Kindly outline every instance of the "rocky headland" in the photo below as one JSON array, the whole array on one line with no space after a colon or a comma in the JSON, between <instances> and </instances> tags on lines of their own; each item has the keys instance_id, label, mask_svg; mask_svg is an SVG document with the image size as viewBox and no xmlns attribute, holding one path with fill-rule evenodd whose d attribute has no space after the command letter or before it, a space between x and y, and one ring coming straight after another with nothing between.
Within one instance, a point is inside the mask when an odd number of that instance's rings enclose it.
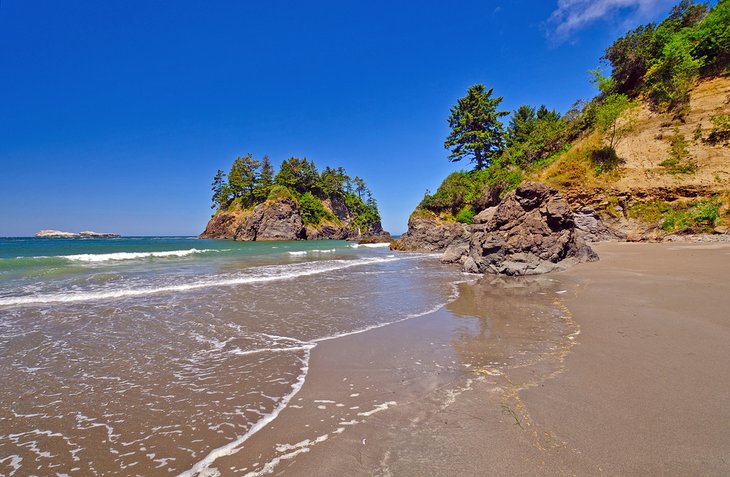
<instances>
[{"instance_id":1,"label":"rocky headland","mask_svg":"<svg viewBox=\"0 0 730 477\"><path fill-rule=\"evenodd\" d=\"M354 240L366 242L391 242L391 235L383 230L379 220L363 229L355 223L355 216L345 203L335 199L323 201L323 208L335 218L318 224L305 224L302 214L302 208L294 198L286 197L263 202L248 210L221 211L211 218L200 238L227 239L246 241L287 240Z\"/></svg>"},{"instance_id":2,"label":"rocky headland","mask_svg":"<svg viewBox=\"0 0 730 477\"><path fill-rule=\"evenodd\" d=\"M353 240L367 242L391 242L391 235L382 228L376 201L362 179L358 177L350 178L342 168L333 169L327 166L320 174L311 160L291 158L283 162L278 173L274 176L269 160L255 161L250 155L235 160L226 182L224 173L220 170L214 182L214 206L218 209L209 221L200 238L248 241L299 240Z\"/></svg>"}]
</instances>

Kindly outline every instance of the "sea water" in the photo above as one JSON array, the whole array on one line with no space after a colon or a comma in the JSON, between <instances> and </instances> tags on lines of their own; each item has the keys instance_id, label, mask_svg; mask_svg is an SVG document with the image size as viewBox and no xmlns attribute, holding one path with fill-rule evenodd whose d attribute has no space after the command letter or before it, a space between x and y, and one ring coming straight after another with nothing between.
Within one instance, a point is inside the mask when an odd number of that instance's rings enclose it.
<instances>
[{"instance_id":1,"label":"sea water","mask_svg":"<svg viewBox=\"0 0 730 477\"><path fill-rule=\"evenodd\" d=\"M360 246L343 241L247 242L200 240L190 237L136 237L109 239L79 239L0 238L0 388L0 474L7 475L174 475L203 469L224 449L245 449L245 440L274 419L306 381L311 350L320 342L430 313L453 298L453 282L460 277L453 269L441 267L433 255L394 253L384 245Z\"/></svg>"}]
</instances>

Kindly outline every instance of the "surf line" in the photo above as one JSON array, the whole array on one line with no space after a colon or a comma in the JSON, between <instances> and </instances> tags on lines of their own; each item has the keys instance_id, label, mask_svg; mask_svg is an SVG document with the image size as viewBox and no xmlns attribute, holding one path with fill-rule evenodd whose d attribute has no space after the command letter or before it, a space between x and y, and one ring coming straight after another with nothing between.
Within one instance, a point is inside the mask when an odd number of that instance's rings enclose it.
<instances>
[{"instance_id":1,"label":"surf line","mask_svg":"<svg viewBox=\"0 0 730 477\"><path fill-rule=\"evenodd\" d=\"M434 313L456 300L459 296L458 285L465 283L470 283L476 280L458 280L450 283L452 290L446 301L420 313L409 314L397 320L370 326L365 328L353 331L315 339L307 342L301 341L294 338L277 337L297 342L298 346L281 349L291 351L304 350L303 366L297 380L292 386L292 391L279 402L273 411L258 421L244 434L238 438L213 450L205 457L196 463L189 469L180 473L177 477L191 477L209 475L205 472L219 458L236 454L244 448L240 446L259 431L275 420L278 416L288 405L291 400L303 388L309 369L309 360L313 349L322 342L363 333L376 329L395 324Z\"/></svg>"},{"instance_id":2,"label":"surf line","mask_svg":"<svg viewBox=\"0 0 730 477\"><path fill-rule=\"evenodd\" d=\"M0 298L0 306L11 306L40 305L52 303L69 303L104 300L144 296L172 292L180 292L220 286L230 286L279 281L320 274L355 267L418 258L418 255L406 257L367 258L354 260L331 260L307 262L293 266L289 265L276 266L278 274L270 275L247 275L216 279L199 281L187 284L162 286L157 288L150 288L128 289L109 291L93 291L76 294L62 293L54 293L42 295L34 295L13 296ZM318 269L312 266L319 265Z\"/></svg>"}]
</instances>

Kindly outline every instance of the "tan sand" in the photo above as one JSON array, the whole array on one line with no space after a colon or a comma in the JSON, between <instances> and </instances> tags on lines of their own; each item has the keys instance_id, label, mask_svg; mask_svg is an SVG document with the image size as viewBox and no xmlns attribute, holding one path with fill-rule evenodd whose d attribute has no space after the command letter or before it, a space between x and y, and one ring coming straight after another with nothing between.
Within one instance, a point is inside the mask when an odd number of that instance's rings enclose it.
<instances>
[{"instance_id":1,"label":"tan sand","mask_svg":"<svg viewBox=\"0 0 730 477\"><path fill-rule=\"evenodd\" d=\"M253 436L239 453L219 459L214 465L223 475L253 471L289 475L730 475L730 245L602 244L596 247L602 261L579 266L564 273L531 279L495 279L487 276L476 285L460 285L461 297L437 313L367 332L322 343L313 351L309 375L302 390L272 424Z\"/></svg>"}]
</instances>

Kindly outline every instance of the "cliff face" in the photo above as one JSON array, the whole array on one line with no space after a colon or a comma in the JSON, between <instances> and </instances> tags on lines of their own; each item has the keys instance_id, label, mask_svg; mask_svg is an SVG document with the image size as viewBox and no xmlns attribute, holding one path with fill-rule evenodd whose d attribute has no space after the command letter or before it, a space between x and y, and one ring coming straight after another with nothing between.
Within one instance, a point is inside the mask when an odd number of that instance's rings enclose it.
<instances>
[{"instance_id":1,"label":"cliff face","mask_svg":"<svg viewBox=\"0 0 730 477\"><path fill-rule=\"evenodd\" d=\"M247 217L239 226L234 237L237 240L249 241L278 240L300 240L306 238L304 224L298 206L294 200L287 198L260 204L255 207L252 214Z\"/></svg>"},{"instance_id":2,"label":"cliff face","mask_svg":"<svg viewBox=\"0 0 730 477\"><path fill-rule=\"evenodd\" d=\"M323 221L318 224L305 224L301 208L295 199L285 197L260 203L252 209L246 210L220 211L211 218L200 238L219 239L229 239L245 241L286 240L321 240L325 239L378 241L389 242L391 238L389 233L384 231L380 223L372 224L365 230L355 224L355 216L344 202L334 199L321 201L326 211L332 214L334 220Z\"/></svg>"},{"instance_id":3,"label":"cliff face","mask_svg":"<svg viewBox=\"0 0 730 477\"><path fill-rule=\"evenodd\" d=\"M597 133L587 134L577 140L571 147L541 169L525 171L525 179L546 184L560 192L572 211L572 219L580 236L587 241L618 240L646 240L677 239L677 234L714 233L714 237L702 236L709 240L725 240L730 226L730 142L727 138L727 131L717 140L718 118L730 118L730 76L701 81L691 93L688 111L681 119L654 111L646 102L627 112L634 120L633 126L616 146L617 166L609 172L598 172L591 155L606 144ZM474 202L473 226L455 222L455 216L418 208L411 216L407 231L393 247L399 250L424 251L445 251L451 243L464 248L475 228L490 222L488 216L494 212L493 190L483 190L481 199ZM446 255L460 257L453 248Z\"/></svg>"}]
</instances>

